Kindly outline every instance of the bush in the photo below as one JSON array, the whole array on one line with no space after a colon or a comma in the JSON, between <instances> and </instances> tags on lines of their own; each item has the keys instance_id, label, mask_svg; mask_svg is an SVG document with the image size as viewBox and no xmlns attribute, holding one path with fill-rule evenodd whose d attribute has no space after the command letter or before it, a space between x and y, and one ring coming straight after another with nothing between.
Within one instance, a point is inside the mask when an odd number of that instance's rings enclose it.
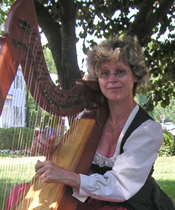
<instances>
[{"instance_id":1,"label":"bush","mask_svg":"<svg viewBox=\"0 0 175 210\"><path fill-rule=\"evenodd\" d=\"M174 138L173 134L169 133L171 132L163 131L164 140L161 147L159 151L159 155L162 156L171 156L175 154L175 149Z\"/></svg>"},{"instance_id":2,"label":"bush","mask_svg":"<svg viewBox=\"0 0 175 210\"><path fill-rule=\"evenodd\" d=\"M0 128L0 149L12 149L16 150L24 148L30 148L34 135L34 130L29 128L23 127L11 127L11 128L4 129L6 128Z\"/></svg>"}]
</instances>

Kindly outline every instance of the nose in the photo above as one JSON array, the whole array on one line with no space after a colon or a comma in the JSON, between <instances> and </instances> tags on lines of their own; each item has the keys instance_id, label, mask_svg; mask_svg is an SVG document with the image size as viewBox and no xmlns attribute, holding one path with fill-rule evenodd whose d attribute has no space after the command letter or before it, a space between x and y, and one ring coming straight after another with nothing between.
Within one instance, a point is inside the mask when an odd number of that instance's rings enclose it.
<instances>
[{"instance_id":1,"label":"nose","mask_svg":"<svg viewBox=\"0 0 175 210\"><path fill-rule=\"evenodd\" d=\"M118 81L118 79L115 73L116 72L111 72L109 76L109 82L113 82Z\"/></svg>"}]
</instances>

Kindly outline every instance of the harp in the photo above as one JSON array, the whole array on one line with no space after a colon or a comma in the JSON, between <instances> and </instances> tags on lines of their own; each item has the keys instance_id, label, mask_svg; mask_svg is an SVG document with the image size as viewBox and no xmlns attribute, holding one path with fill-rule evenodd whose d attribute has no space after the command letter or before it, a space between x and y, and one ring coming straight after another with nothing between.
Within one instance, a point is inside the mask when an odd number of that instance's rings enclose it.
<instances>
[{"instance_id":1,"label":"harp","mask_svg":"<svg viewBox=\"0 0 175 210\"><path fill-rule=\"evenodd\" d=\"M84 110L82 118L78 121L75 129L75 124L73 124L69 131L63 136L63 140L54 152L52 159L56 164L79 173L87 174L90 168L92 160L98 144L105 121L108 115L107 107L107 103L96 81L88 81L78 80L75 85L75 87L68 91L56 87L50 78L44 58L40 41L40 36L38 30L37 22L34 5L32 0L17 0L13 5L9 13L3 37L0 38L1 47L0 56L0 114L2 111L4 102L11 84L13 81L17 71L18 66L21 65L23 73L28 89L38 105L51 114L58 116L71 116ZM33 209L37 210L42 209L76 210L77 206L77 200L72 197L72 189L66 186L58 184L46 184L42 183L36 175L24 190L10 210L25 210ZM73 133L74 130L77 132ZM65 144L64 142L69 142Z\"/></svg>"}]
</instances>

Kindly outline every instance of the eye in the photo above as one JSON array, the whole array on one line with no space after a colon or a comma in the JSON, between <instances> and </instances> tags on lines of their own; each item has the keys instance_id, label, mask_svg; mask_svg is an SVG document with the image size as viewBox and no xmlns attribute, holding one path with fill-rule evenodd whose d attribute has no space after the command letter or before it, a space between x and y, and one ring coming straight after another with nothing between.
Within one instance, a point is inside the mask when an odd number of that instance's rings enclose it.
<instances>
[{"instance_id":1,"label":"eye","mask_svg":"<svg viewBox=\"0 0 175 210\"><path fill-rule=\"evenodd\" d=\"M105 71L100 72L100 75L104 76L108 76L110 74L109 71L105 70Z\"/></svg>"},{"instance_id":2,"label":"eye","mask_svg":"<svg viewBox=\"0 0 175 210\"><path fill-rule=\"evenodd\" d=\"M121 76L125 75L126 74L126 70L122 69L120 69L116 71L116 75Z\"/></svg>"}]
</instances>

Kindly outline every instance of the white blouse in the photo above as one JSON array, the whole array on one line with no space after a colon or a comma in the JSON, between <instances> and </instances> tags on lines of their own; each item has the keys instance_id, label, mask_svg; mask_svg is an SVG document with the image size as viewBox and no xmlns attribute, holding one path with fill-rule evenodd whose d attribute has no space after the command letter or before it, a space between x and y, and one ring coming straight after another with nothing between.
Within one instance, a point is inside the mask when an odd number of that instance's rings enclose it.
<instances>
[{"instance_id":1,"label":"white blouse","mask_svg":"<svg viewBox=\"0 0 175 210\"><path fill-rule=\"evenodd\" d=\"M73 196L79 200L83 202L90 196L95 199L102 200L117 202L122 202L129 199L139 191L144 184L157 157L160 148L163 141L163 132L160 124L152 120L148 120L143 123L135 130L131 134L124 145L123 149L124 153L120 154L120 147L122 139L126 131L140 108L136 105L126 122L120 135L117 145L115 153L112 158L107 158L103 156L96 152L94 158L93 163L101 166L105 166L112 167L112 170L108 171L103 175L98 174L86 175L80 174L80 186L79 191L74 190Z\"/></svg>"}]
</instances>

